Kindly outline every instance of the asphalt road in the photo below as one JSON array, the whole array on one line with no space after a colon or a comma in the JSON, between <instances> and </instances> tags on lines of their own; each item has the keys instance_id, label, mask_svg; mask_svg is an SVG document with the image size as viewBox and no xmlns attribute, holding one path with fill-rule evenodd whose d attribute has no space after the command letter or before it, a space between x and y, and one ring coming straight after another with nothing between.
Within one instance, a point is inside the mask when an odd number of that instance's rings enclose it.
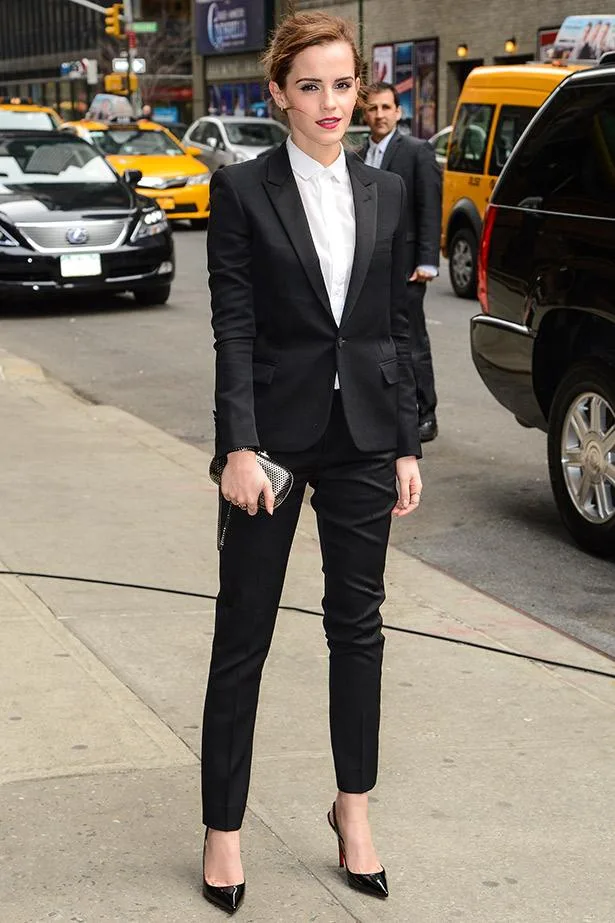
<instances>
[{"instance_id":1,"label":"asphalt road","mask_svg":"<svg viewBox=\"0 0 615 923\"><path fill-rule=\"evenodd\" d=\"M469 319L478 309L476 302L463 302L453 297L445 270L428 294L427 310L439 398L439 438L426 446L422 468L425 487L420 511L394 525L394 545L615 657L615 571L613 563L590 557L575 548L561 524L551 496L546 460L546 436L521 428L484 388L470 360ZM205 270L205 232L176 231L178 273L168 306L141 310L130 297L0 307L0 346L39 363L52 375L94 402L114 404L209 452L213 435L212 402L212 352Z\"/></svg>"}]
</instances>

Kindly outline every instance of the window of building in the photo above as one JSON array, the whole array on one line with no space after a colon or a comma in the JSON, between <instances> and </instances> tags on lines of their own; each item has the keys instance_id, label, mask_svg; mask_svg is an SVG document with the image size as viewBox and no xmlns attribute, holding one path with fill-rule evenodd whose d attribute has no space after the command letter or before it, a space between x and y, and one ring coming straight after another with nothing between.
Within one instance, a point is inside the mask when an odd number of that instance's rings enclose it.
<instances>
[{"instance_id":1,"label":"window of building","mask_svg":"<svg viewBox=\"0 0 615 923\"><path fill-rule=\"evenodd\" d=\"M611 86L577 85L560 91L545 109L523 149L504 179L500 197L502 204L553 212L610 218L615 220L615 99Z\"/></svg>"},{"instance_id":2,"label":"window of building","mask_svg":"<svg viewBox=\"0 0 615 923\"><path fill-rule=\"evenodd\" d=\"M498 176L509 157L514 147L537 110L535 107L515 106L504 105L501 108L495 132L494 140L489 169L489 175Z\"/></svg>"},{"instance_id":3,"label":"window of building","mask_svg":"<svg viewBox=\"0 0 615 923\"><path fill-rule=\"evenodd\" d=\"M460 109L456 121L449 150L447 169L451 171L478 174L482 174L484 170L486 153L490 130L494 112L494 106L481 104L463 104Z\"/></svg>"}]
</instances>

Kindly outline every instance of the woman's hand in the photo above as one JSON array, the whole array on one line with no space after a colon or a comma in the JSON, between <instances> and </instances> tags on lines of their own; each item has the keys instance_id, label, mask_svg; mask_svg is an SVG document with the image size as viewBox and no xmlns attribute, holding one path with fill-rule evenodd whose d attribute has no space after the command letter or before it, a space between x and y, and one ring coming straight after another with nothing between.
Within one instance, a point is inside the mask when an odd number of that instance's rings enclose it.
<instances>
[{"instance_id":1,"label":"woman's hand","mask_svg":"<svg viewBox=\"0 0 615 923\"><path fill-rule=\"evenodd\" d=\"M398 500L392 512L394 517L402 517L414 511L419 505L422 487L422 483L420 475L418 462L415 456L407 456L396 459L396 472L398 484Z\"/></svg>"},{"instance_id":2,"label":"woman's hand","mask_svg":"<svg viewBox=\"0 0 615 923\"><path fill-rule=\"evenodd\" d=\"M226 500L246 511L253 516L258 512L258 500L261 492L264 496L265 508L269 514L273 516L274 504L274 498L273 489L270 481L261 467L256 460L256 454L251 451L236 451L228 453L227 462L222 473L221 486L222 494Z\"/></svg>"}]
</instances>

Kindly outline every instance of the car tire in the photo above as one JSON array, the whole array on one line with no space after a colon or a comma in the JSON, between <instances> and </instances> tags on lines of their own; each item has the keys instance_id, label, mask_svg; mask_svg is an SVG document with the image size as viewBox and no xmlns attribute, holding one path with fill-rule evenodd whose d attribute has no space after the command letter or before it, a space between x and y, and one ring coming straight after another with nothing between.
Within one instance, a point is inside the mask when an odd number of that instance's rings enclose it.
<instances>
[{"instance_id":1,"label":"car tire","mask_svg":"<svg viewBox=\"0 0 615 923\"><path fill-rule=\"evenodd\" d=\"M171 289L171 285L167 283L165 284L153 285L136 290L133 292L136 302L141 306L153 306L165 304L169 300Z\"/></svg>"},{"instance_id":2,"label":"car tire","mask_svg":"<svg viewBox=\"0 0 615 923\"><path fill-rule=\"evenodd\" d=\"M461 298L470 299L477 299L477 261L478 243L475 235L470 228L461 228L453 236L449 249L449 274L451 283L456 295Z\"/></svg>"},{"instance_id":3,"label":"car tire","mask_svg":"<svg viewBox=\"0 0 615 923\"><path fill-rule=\"evenodd\" d=\"M549 416L548 439L548 454L550 478L555 502L565 526L581 548L595 555L608 558L615 554L615 365L604 359L594 358L575 363L564 376L556 391ZM611 438L614 444L612 449L608 446Z\"/></svg>"},{"instance_id":4,"label":"car tire","mask_svg":"<svg viewBox=\"0 0 615 923\"><path fill-rule=\"evenodd\" d=\"M208 219L190 219L190 223L193 230L205 230L208 225Z\"/></svg>"}]
</instances>

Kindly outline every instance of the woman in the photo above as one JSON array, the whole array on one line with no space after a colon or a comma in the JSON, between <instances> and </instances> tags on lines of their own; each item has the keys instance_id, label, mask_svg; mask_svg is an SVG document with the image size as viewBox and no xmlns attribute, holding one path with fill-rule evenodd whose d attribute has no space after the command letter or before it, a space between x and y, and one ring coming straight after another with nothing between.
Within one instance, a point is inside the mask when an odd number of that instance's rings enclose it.
<instances>
[{"instance_id":1,"label":"woman","mask_svg":"<svg viewBox=\"0 0 615 923\"><path fill-rule=\"evenodd\" d=\"M204 897L232 913L245 895L239 835L247 798L254 726L261 673L271 639L292 540L307 483L312 485L325 573L324 624L330 655L330 728L338 791L330 816L350 885L383 898L388 894L385 874L372 842L368 820L368 792L376 782L383 638L379 608L384 598L383 575L391 516L405 516L418 506L421 491L416 393L410 360L406 281L406 206L403 182L397 175L369 168L340 146L358 99L360 61L349 24L323 13L303 13L286 18L275 32L265 59L272 98L289 119L291 138L267 156L216 172L212 181L208 250L216 360L216 453L227 457L220 491L234 506L220 558L220 588L203 726L203 819L207 829L204 868ZM261 448L294 473L294 489L274 514L272 487L256 460L254 449ZM267 510L257 510L261 493Z\"/></svg>"}]
</instances>

